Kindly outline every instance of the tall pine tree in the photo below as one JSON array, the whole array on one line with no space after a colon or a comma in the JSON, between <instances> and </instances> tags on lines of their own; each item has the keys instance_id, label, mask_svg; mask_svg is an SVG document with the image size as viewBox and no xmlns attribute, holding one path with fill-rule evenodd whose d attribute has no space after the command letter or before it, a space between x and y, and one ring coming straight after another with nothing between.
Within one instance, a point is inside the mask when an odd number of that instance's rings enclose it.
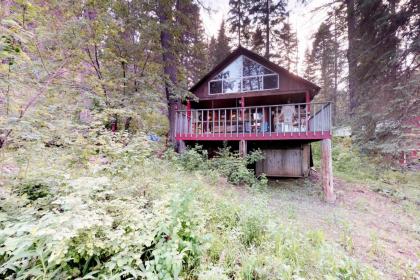
<instances>
[{"instance_id":1,"label":"tall pine tree","mask_svg":"<svg viewBox=\"0 0 420 280\"><path fill-rule=\"evenodd\" d=\"M291 24L284 22L280 30L276 35L278 36L278 45L277 50L275 54L273 54L273 58L275 58L277 63L278 63L288 70L293 72L297 67L297 51L298 45L296 33L292 29Z\"/></svg>"},{"instance_id":2,"label":"tall pine tree","mask_svg":"<svg viewBox=\"0 0 420 280\"><path fill-rule=\"evenodd\" d=\"M215 65L222 61L230 52L231 50L229 44L229 38L226 33L225 24L224 20L223 19L218 33L218 34L215 47L214 49L214 53L210 54L213 58L214 64Z\"/></svg>"},{"instance_id":3,"label":"tall pine tree","mask_svg":"<svg viewBox=\"0 0 420 280\"><path fill-rule=\"evenodd\" d=\"M227 22L230 27L228 31L235 35L238 47L240 45L247 45L251 37L250 25L249 8L249 4L250 4L249 0L230 0L229 3L230 8L229 12L229 16Z\"/></svg>"},{"instance_id":4,"label":"tall pine tree","mask_svg":"<svg viewBox=\"0 0 420 280\"><path fill-rule=\"evenodd\" d=\"M264 55L267 59L270 58L270 52L271 48L274 43L276 38L272 36L275 30L280 24L284 19L286 3L282 0L250 0L250 6L249 13L252 23L258 26L263 27L264 38L265 42L265 46Z\"/></svg>"}]
</instances>

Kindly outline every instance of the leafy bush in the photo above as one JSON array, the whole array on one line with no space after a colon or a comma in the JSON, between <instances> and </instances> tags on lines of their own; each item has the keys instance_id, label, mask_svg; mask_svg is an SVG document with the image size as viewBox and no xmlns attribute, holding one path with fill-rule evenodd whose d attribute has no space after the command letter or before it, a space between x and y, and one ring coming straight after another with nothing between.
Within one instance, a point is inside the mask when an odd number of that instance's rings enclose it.
<instances>
[{"instance_id":1,"label":"leafy bush","mask_svg":"<svg viewBox=\"0 0 420 280\"><path fill-rule=\"evenodd\" d=\"M231 152L230 148L226 147L219 150L214 158L212 158L210 162L211 168L217 170L224 176L228 179L228 181L234 184L246 184L250 186L256 186L260 183L255 177L253 170L248 168L248 166L264 158L263 157L262 152L258 150L251 153L243 157L237 153ZM263 186L264 182L261 181Z\"/></svg>"},{"instance_id":2,"label":"leafy bush","mask_svg":"<svg viewBox=\"0 0 420 280\"><path fill-rule=\"evenodd\" d=\"M193 148L190 148L185 152L177 157L177 162L181 164L183 168L189 171L194 171L199 170L208 172L209 171L216 171L221 175L227 178L229 182L237 185L240 184L245 184L254 187L265 187L267 184L267 179L264 174L257 178L256 178L253 170L247 167L264 158L262 152L259 150L253 152L244 157L241 156L237 153L232 152L229 147L221 148L214 157L208 160L208 156L207 151L202 149L202 146L197 145Z\"/></svg>"},{"instance_id":3,"label":"leafy bush","mask_svg":"<svg viewBox=\"0 0 420 280\"><path fill-rule=\"evenodd\" d=\"M207 151L202 149L202 146L198 145L197 144L194 148L190 148L180 155L179 154L178 160L181 165L187 170L189 171L200 170L206 170L208 166L208 160L207 162L208 156Z\"/></svg>"}]
</instances>

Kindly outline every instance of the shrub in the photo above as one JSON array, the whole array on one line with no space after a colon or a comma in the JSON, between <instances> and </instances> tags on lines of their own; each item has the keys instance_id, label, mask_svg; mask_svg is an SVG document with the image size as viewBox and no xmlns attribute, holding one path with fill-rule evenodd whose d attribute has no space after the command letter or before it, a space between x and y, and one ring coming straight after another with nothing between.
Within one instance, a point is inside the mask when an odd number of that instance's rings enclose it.
<instances>
[{"instance_id":1,"label":"shrub","mask_svg":"<svg viewBox=\"0 0 420 280\"><path fill-rule=\"evenodd\" d=\"M259 178L256 178L253 170L247 167L264 158L262 152L259 150L253 152L244 157L241 156L237 153L232 152L229 147L222 148L216 153L218 154L208 161L208 156L207 151L202 149L202 146L197 145L193 148L190 148L182 154L177 157L175 157L177 162L185 169L188 171L194 171L198 170L207 172L212 171L216 171L223 176L227 178L229 182L237 185L240 184L244 184L256 188L261 188L267 186L267 179L263 173Z\"/></svg>"},{"instance_id":2,"label":"shrub","mask_svg":"<svg viewBox=\"0 0 420 280\"><path fill-rule=\"evenodd\" d=\"M188 149L177 158L179 162L185 169L189 171L200 170L206 170L208 161L207 162L208 156L207 151L202 149L202 148L203 147L198 145L193 148Z\"/></svg>"},{"instance_id":3,"label":"shrub","mask_svg":"<svg viewBox=\"0 0 420 280\"><path fill-rule=\"evenodd\" d=\"M29 200L34 201L41 198L44 198L51 195L50 192L50 187L47 182L40 180L27 180L17 186L16 191L17 195L26 195L26 196Z\"/></svg>"}]
</instances>

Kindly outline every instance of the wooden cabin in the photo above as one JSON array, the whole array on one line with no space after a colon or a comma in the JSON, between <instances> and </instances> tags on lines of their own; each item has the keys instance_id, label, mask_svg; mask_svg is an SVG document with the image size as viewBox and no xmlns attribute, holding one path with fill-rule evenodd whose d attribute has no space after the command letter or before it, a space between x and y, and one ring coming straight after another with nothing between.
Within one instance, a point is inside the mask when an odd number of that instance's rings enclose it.
<instances>
[{"instance_id":1,"label":"wooden cabin","mask_svg":"<svg viewBox=\"0 0 420 280\"><path fill-rule=\"evenodd\" d=\"M176 111L175 126L175 137L182 147L198 143L211 150L225 142L238 150L242 154L257 148L261 149L266 158L256 164L256 173L262 173L274 177L303 177L309 174L311 157L310 143L314 141L322 141L323 158L324 188L328 187L331 192L327 198L332 201L331 133L331 102L318 103L312 101L321 88L311 82L295 75L255 53L240 46L235 50L194 85L190 90L196 97L198 101L188 101L184 108Z\"/></svg>"}]
</instances>

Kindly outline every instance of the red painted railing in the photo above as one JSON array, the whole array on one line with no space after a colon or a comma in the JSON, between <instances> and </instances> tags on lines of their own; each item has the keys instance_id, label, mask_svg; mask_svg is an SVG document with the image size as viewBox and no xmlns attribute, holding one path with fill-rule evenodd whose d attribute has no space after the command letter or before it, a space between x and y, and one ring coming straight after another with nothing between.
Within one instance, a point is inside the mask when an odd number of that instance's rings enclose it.
<instances>
[{"instance_id":1,"label":"red painted railing","mask_svg":"<svg viewBox=\"0 0 420 280\"><path fill-rule=\"evenodd\" d=\"M176 125L175 130L176 138L182 140L242 140L297 139L322 139L331 137L331 105L329 102L323 103L313 103L309 105L305 103L259 106L226 108L204 109L178 110L176 113Z\"/></svg>"}]
</instances>

